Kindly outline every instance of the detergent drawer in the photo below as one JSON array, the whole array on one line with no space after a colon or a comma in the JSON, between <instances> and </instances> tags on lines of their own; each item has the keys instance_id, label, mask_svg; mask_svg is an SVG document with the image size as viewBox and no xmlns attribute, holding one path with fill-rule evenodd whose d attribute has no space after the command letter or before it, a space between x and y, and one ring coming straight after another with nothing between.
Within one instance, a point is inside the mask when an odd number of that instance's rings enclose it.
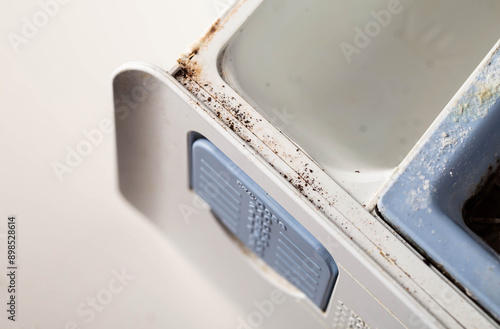
<instances>
[{"instance_id":1,"label":"detergent drawer","mask_svg":"<svg viewBox=\"0 0 500 329\"><path fill-rule=\"evenodd\" d=\"M487 177L497 169L500 140L498 100L500 93L498 61L499 2L493 0L467 1L444 1L248 0L237 2L199 38L168 72L143 64L130 64L117 73L114 94L129 93L136 102L123 121L117 114L117 135L121 191L136 208L145 213L205 276L230 315L209 323L214 327L280 327L387 328L497 328L499 319L498 262L493 231L484 225L497 225L497 215L477 213L495 182ZM290 317L264 316L258 322L252 306L276 296L274 290L286 297L287 303L272 308ZM312 259L318 261L316 271L310 271Z\"/></svg>"},{"instance_id":2,"label":"detergent drawer","mask_svg":"<svg viewBox=\"0 0 500 329\"><path fill-rule=\"evenodd\" d=\"M305 328L423 328L442 328L439 322L427 315L420 306L387 276L358 248L353 247L352 240L306 201L264 160L250 149L246 142L232 133L219 118L184 89L183 85L162 70L149 65L134 63L121 68L114 80L115 95L131 96L139 89L147 92L134 108L116 108L116 126L120 191L131 204L155 224L193 267L193 271L203 274L204 282L190 281L197 277L186 272L186 280L178 283L186 293L178 299L192 301L182 306L198 316L186 319L186 329L207 326L221 328ZM251 242L251 230L257 231L258 217L252 217L254 227L250 228L247 214L252 210L251 202L255 202L255 213L259 212L259 200L269 212L269 232L265 233L266 210L262 208L262 228L257 236L266 250ZM234 199L234 193L241 195L241 199ZM245 221L240 230L238 221ZM234 207L239 201L242 208ZM339 220L345 220L339 212ZM316 265L316 271L309 271ZM267 236L267 241L259 239Z\"/></svg>"}]
</instances>

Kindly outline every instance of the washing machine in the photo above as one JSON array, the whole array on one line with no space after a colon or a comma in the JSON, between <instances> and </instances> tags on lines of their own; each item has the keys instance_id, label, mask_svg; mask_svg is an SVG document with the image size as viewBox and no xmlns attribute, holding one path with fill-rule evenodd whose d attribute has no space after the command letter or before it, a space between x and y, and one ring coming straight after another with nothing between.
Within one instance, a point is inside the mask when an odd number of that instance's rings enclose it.
<instances>
[{"instance_id":1,"label":"washing machine","mask_svg":"<svg viewBox=\"0 0 500 329\"><path fill-rule=\"evenodd\" d=\"M500 3L492 0L469 1L355 0L248 0L235 2L171 68L162 68L143 63L128 63L117 69L113 80L118 166L120 190L127 200L157 226L192 265L198 267L212 288L208 308L223 308L219 296L232 303L224 319L214 316L213 322L199 325L210 328L500 328L500 225L498 169L500 161L500 42ZM204 291L192 288L187 277L181 284L190 299L207 298ZM190 24L189 13L182 13L186 25Z\"/></svg>"}]
</instances>

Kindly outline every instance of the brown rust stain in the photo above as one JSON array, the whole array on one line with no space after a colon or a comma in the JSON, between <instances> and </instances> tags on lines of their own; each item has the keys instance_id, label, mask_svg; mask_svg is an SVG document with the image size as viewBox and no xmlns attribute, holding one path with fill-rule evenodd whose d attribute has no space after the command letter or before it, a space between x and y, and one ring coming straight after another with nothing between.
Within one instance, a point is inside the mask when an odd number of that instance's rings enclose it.
<instances>
[{"instance_id":1,"label":"brown rust stain","mask_svg":"<svg viewBox=\"0 0 500 329\"><path fill-rule=\"evenodd\" d=\"M197 61L193 59L203 46L207 44L211 40L213 36L219 29L221 25L221 21L220 18L213 23L203 37L193 44L188 54L183 54L177 61L180 66L184 69L187 75L195 79L199 76L202 70L201 65Z\"/></svg>"},{"instance_id":2,"label":"brown rust stain","mask_svg":"<svg viewBox=\"0 0 500 329\"><path fill-rule=\"evenodd\" d=\"M205 44L209 42L215 33L216 32L217 32L221 25L221 21L220 18L213 23L207 32L202 38L201 40L201 44ZM195 50L195 53L197 53L199 49L199 48Z\"/></svg>"},{"instance_id":3,"label":"brown rust stain","mask_svg":"<svg viewBox=\"0 0 500 329\"><path fill-rule=\"evenodd\" d=\"M200 64L195 60L193 60L196 54L211 41L216 32L220 30L226 23L239 9L247 0L238 0L233 6L232 10L222 17L217 19L197 42L191 46L189 53L181 55L177 61L181 67L185 69L190 77L192 77L196 81L200 74L202 69Z\"/></svg>"},{"instance_id":4,"label":"brown rust stain","mask_svg":"<svg viewBox=\"0 0 500 329\"><path fill-rule=\"evenodd\" d=\"M187 75L195 79L196 78L199 76L200 76L202 69L201 65L195 60L194 61L190 61L183 67Z\"/></svg>"},{"instance_id":5,"label":"brown rust stain","mask_svg":"<svg viewBox=\"0 0 500 329\"><path fill-rule=\"evenodd\" d=\"M191 77L195 78L199 76L201 69L200 64L192 60L198 52L210 42L213 37L221 28L237 11L246 0L240 0L228 14L221 18L218 18L210 27L207 31L196 43L192 45L190 50L188 54L183 54L177 61L188 73Z\"/></svg>"},{"instance_id":6,"label":"brown rust stain","mask_svg":"<svg viewBox=\"0 0 500 329\"><path fill-rule=\"evenodd\" d=\"M390 264L395 265L396 265L396 260L393 258L389 257L390 255L386 253L382 250L380 250L380 255L386 259Z\"/></svg>"}]
</instances>

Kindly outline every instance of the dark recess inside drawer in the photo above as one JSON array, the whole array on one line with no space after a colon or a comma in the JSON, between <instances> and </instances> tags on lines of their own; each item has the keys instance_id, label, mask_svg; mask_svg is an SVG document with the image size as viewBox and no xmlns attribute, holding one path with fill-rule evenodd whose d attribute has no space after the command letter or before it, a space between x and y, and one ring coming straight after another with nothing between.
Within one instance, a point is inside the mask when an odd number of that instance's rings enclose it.
<instances>
[{"instance_id":1,"label":"dark recess inside drawer","mask_svg":"<svg viewBox=\"0 0 500 329\"><path fill-rule=\"evenodd\" d=\"M480 185L478 190L465 204L463 210L463 218L466 225L498 254L500 255L500 169L495 170L484 183Z\"/></svg>"}]
</instances>

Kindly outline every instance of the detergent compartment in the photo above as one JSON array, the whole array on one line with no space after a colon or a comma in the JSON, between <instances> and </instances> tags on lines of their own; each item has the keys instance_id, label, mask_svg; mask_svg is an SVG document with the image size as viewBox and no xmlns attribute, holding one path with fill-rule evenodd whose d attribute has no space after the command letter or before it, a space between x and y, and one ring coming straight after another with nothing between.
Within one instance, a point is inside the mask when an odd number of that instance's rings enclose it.
<instances>
[{"instance_id":1,"label":"detergent compartment","mask_svg":"<svg viewBox=\"0 0 500 329\"><path fill-rule=\"evenodd\" d=\"M498 39L499 20L500 6L496 1L380 1L300 0L284 1L269 0L263 2L228 43L221 56L220 70L224 80L304 150L338 182L350 191L349 181L355 180L382 184L405 157Z\"/></svg>"}]
</instances>

